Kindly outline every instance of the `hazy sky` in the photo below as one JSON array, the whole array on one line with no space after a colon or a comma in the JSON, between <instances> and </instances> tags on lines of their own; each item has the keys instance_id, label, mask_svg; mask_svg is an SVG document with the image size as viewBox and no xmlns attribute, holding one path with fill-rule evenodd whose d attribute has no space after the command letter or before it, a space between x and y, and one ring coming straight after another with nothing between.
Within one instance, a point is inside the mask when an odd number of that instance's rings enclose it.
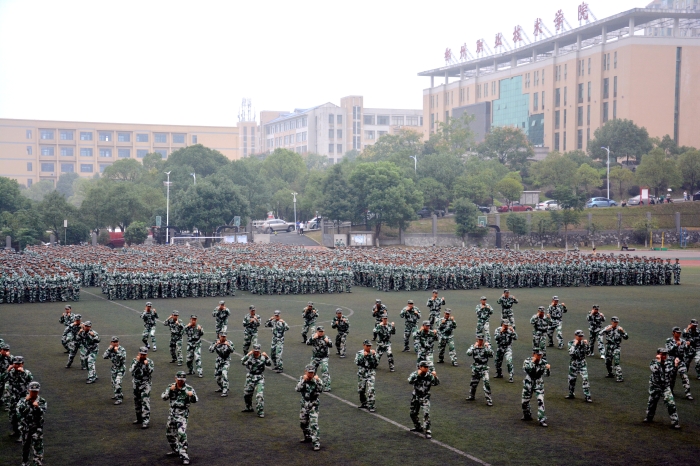
<instances>
[{"instance_id":1,"label":"hazy sky","mask_svg":"<svg viewBox=\"0 0 700 466\"><path fill-rule=\"evenodd\" d=\"M255 110L289 110L331 102L337 103L345 95L363 95L366 107L395 108L421 108L422 89L429 87L429 77L419 78L416 73L444 65L443 52L449 46L456 55L464 42L473 54L479 37L493 48L495 34L500 31L510 41L514 27L519 24L531 38L534 20L539 16L552 31L555 12L561 8L572 27L577 25L577 9L582 0L482 1L470 0L410 1L384 0L343 2L307 0L228 1L120 0L0 0L0 117L13 118L208 125L235 125L242 97L251 97ZM649 0L589 1L590 9L599 19L636 7L643 7Z\"/></svg>"}]
</instances>

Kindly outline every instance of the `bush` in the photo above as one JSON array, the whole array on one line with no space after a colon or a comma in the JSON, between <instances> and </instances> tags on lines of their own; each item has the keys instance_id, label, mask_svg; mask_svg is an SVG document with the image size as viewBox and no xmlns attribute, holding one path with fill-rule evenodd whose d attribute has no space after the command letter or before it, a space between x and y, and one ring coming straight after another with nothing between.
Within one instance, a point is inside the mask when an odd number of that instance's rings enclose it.
<instances>
[{"instance_id":1,"label":"bush","mask_svg":"<svg viewBox=\"0 0 700 466\"><path fill-rule=\"evenodd\" d=\"M590 195L590 197L604 197L603 192L603 191L599 189L594 189L589 193ZM605 191L605 195L607 195L607 190Z\"/></svg>"},{"instance_id":2,"label":"bush","mask_svg":"<svg viewBox=\"0 0 700 466\"><path fill-rule=\"evenodd\" d=\"M127 227L125 231L124 236L125 241L129 246L133 244L142 244L148 236L148 230L144 222L133 222Z\"/></svg>"},{"instance_id":3,"label":"bush","mask_svg":"<svg viewBox=\"0 0 700 466\"><path fill-rule=\"evenodd\" d=\"M545 197L548 199L552 199L554 196L554 190L549 190L545 192Z\"/></svg>"},{"instance_id":4,"label":"bush","mask_svg":"<svg viewBox=\"0 0 700 466\"><path fill-rule=\"evenodd\" d=\"M638 244L644 244L649 237L651 231L658 228L658 223L654 220L642 219L637 222L633 225L633 229L632 236Z\"/></svg>"},{"instance_id":5,"label":"bush","mask_svg":"<svg viewBox=\"0 0 700 466\"><path fill-rule=\"evenodd\" d=\"M106 230L101 230L98 236L97 241L99 245L101 245L106 246L110 241L110 236L108 231Z\"/></svg>"}]
</instances>

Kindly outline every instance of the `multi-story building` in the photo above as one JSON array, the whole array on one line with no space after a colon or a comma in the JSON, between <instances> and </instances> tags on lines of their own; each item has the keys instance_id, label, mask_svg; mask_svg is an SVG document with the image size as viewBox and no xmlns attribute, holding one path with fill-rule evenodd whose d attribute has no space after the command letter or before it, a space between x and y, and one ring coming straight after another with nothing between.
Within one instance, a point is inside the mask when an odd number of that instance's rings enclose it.
<instances>
[{"instance_id":1,"label":"multi-story building","mask_svg":"<svg viewBox=\"0 0 700 466\"><path fill-rule=\"evenodd\" d=\"M255 150L255 145L246 146L246 130L252 133L251 144L255 137L255 123L242 122L243 130L236 127L220 127L74 122L32 120L0 119L0 176L10 177L27 186L44 179L56 181L62 173L74 172L86 177L102 172L115 161L128 158L141 159L148 153L160 153L165 159L175 150L189 145L200 144L219 151L232 160L245 156L240 150L248 147L252 154ZM239 131L244 131L240 139Z\"/></svg>"},{"instance_id":2,"label":"multi-story building","mask_svg":"<svg viewBox=\"0 0 700 466\"><path fill-rule=\"evenodd\" d=\"M695 0L658 0L658 8L633 9L602 20L588 21L582 18L580 27L568 29L562 15L552 27L557 34L525 44L523 31L516 28L512 45L501 35L497 35L495 53L486 54L483 41L478 41L476 59L465 52L459 61L446 54L447 66L419 73L430 78L430 87L423 91L424 134L435 132L438 122L467 113L475 117L473 125L477 139L482 139L492 126L513 126L523 129L533 145L551 150L566 151L578 149L585 150L596 129L610 119L625 118L647 128L651 136L661 137L668 134L680 145L700 147L700 132L696 129L700 116L700 87L696 84L700 73L700 11ZM683 10L665 8L666 3L684 4ZM536 22L536 38L544 36L544 27ZM445 80L440 84L435 83L436 78Z\"/></svg>"},{"instance_id":3,"label":"multi-story building","mask_svg":"<svg viewBox=\"0 0 700 466\"><path fill-rule=\"evenodd\" d=\"M423 110L417 109L410 110L394 109L364 108L362 96L349 96L340 99L340 105L327 103L307 109L296 109L292 112L260 112L261 129L260 134L263 152L270 152L277 148L285 148L301 153L311 152L327 156L332 164L340 160L346 152L353 150L360 151L366 147L372 145L384 134L392 134L404 129L422 131Z\"/></svg>"}]
</instances>

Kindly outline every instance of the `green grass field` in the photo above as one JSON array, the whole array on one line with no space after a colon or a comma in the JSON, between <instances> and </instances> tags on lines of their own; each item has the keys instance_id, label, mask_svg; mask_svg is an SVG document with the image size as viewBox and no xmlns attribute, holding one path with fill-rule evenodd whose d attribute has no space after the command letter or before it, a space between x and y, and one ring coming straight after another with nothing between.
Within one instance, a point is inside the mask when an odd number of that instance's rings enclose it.
<instances>
[{"instance_id":1,"label":"green grass field","mask_svg":"<svg viewBox=\"0 0 700 466\"><path fill-rule=\"evenodd\" d=\"M230 336L240 354L242 343L241 321L248 305L254 303L265 320L278 308L290 325L284 353L286 375L269 372L266 377L266 418L241 412L244 370L236 358L230 370L232 393L227 399L218 396L213 375L215 357L203 348L204 378L189 378L201 401L192 407L188 432L192 465L244 464L476 464L460 451L489 464L688 464L697 463L697 440L700 433L700 402L676 397L682 430L673 432L664 406L660 404L654 425L641 424L646 409L649 362L674 325L684 326L699 314L696 307L700 296L700 267L684 269L682 286L513 290L521 303L514 308L520 338L513 347L517 383L491 378L494 406L486 407L480 386L475 403L464 401L469 389L470 370L465 351L473 341L475 322L474 308L483 293L493 305L502 290L444 291L444 295L458 322L456 341L460 366L436 365L442 384L432 389L433 442L406 431L412 425L408 413L411 388L405 379L415 367L415 353L400 353L404 326L397 316L407 299L414 299L424 312L429 292L380 292L356 287L351 295L257 296L242 293L226 301L233 313L229 323ZM71 370L65 369L66 356L60 343L62 303L0 306L0 334L12 347L12 354L25 356L26 366L42 384L42 395L48 401L45 435L45 465L179 464L179 460L166 458L165 424L168 406L159 396L178 368L170 363L166 326L157 329L158 351L150 356L155 361L151 428L145 431L131 424L134 417L130 375L125 376L125 404L112 405L108 361L98 359L98 384L85 385L86 374L76 362ZM566 400L568 357L565 351L549 349L552 376L544 381L549 429L521 421L522 362L531 349L531 330L527 322L538 305L546 305L555 292L569 306L563 323L567 342L578 327L586 330L585 315L596 302L608 319L616 314L631 338L622 345L623 384L605 378L604 362L598 358L588 360L593 404L584 404L579 380L576 400ZM313 452L308 444L302 444L298 418L299 398L293 385L310 359L311 348L300 343L301 309L308 299L316 302L322 321L329 323L335 308L341 305L350 316L349 357L341 360L333 353L330 363L333 391L322 396L320 415L322 451ZM398 327L393 346L398 370L390 374L385 358L377 372L377 416L350 406L358 403L353 355L370 335L373 322L370 311L375 297L382 297ZM112 334L120 335L131 360L140 344L142 301L105 302L97 289L87 289L73 308L101 335L100 358ZM213 339L214 322L211 312L220 298L153 301L162 319L174 308L183 316L198 313L208 340ZM0 466L20 463L21 447L4 434L0 438ZM260 329L260 341L269 353L270 330ZM700 400L700 384L692 370L692 391ZM682 394L679 380L676 392Z\"/></svg>"}]
</instances>

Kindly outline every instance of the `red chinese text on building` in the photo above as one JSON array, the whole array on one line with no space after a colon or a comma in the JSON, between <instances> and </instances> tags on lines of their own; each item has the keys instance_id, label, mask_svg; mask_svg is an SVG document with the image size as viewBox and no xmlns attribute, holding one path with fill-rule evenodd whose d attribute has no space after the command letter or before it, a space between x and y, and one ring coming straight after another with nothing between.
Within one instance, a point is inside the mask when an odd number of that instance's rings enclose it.
<instances>
[{"instance_id":1,"label":"red chinese text on building","mask_svg":"<svg viewBox=\"0 0 700 466\"><path fill-rule=\"evenodd\" d=\"M555 16L554 22L556 30L558 33L563 27L564 19L564 15L562 9L558 10Z\"/></svg>"}]
</instances>

